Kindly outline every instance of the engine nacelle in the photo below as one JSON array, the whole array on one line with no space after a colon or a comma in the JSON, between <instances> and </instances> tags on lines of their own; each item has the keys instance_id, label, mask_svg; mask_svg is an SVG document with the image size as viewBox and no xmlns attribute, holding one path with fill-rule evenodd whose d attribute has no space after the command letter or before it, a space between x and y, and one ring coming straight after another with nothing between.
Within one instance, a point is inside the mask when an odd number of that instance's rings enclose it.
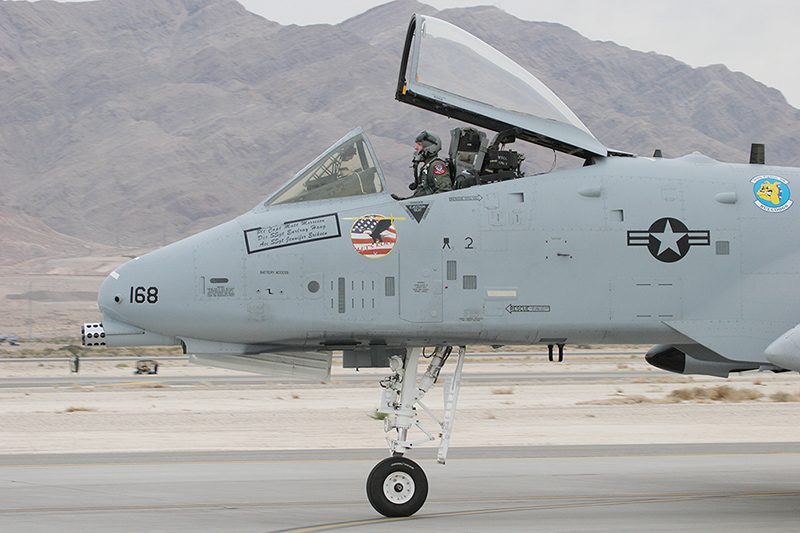
<instances>
[{"instance_id":1,"label":"engine nacelle","mask_svg":"<svg viewBox=\"0 0 800 533\"><path fill-rule=\"evenodd\" d=\"M765 351L765 356L768 361L783 368L800 372L800 324L782 335L767 347Z\"/></svg>"},{"instance_id":2,"label":"engine nacelle","mask_svg":"<svg viewBox=\"0 0 800 533\"><path fill-rule=\"evenodd\" d=\"M704 360L693 357L671 345L656 345L645 354L646 362L658 368L680 374L701 374L727 378L730 372L738 372L760 369L762 365L746 362L737 362L726 360ZM714 354L716 359L723 359L722 357ZM698 349L704 349L699 344Z\"/></svg>"}]
</instances>

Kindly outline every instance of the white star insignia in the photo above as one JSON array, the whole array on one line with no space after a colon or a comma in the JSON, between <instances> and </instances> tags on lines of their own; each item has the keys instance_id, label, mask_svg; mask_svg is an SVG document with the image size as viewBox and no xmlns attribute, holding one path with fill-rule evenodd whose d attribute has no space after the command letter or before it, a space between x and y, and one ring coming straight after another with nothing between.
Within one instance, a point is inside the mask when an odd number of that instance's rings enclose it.
<instances>
[{"instance_id":1,"label":"white star insignia","mask_svg":"<svg viewBox=\"0 0 800 533\"><path fill-rule=\"evenodd\" d=\"M681 255L678 244L679 240L688 234L687 232L674 232L670 221L668 219L665 225L664 232L659 234L657 233L651 233L660 241L659 252L655 255L659 256L667 250L671 249L680 256Z\"/></svg>"}]
</instances>

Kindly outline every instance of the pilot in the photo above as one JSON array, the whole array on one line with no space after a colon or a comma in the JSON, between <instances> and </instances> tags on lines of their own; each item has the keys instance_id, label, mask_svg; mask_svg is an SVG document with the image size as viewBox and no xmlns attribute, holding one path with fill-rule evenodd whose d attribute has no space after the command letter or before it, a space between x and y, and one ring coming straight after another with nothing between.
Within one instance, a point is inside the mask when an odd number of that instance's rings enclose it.
<instances>
[{"instance_id":1,"label":"pilot","mask_svg":"<svg viewBox=\"0 0 800 533\"><path fill-rule=\"evenodd\" d=\"M441 141L438 135L423 130L415 139L415 153L413 159L413 165L415 181L408 187L415 192L411 197L418 197L452 190L452 182L448 163L437 156L442 146Z\"/></svg>"}]
</instances>

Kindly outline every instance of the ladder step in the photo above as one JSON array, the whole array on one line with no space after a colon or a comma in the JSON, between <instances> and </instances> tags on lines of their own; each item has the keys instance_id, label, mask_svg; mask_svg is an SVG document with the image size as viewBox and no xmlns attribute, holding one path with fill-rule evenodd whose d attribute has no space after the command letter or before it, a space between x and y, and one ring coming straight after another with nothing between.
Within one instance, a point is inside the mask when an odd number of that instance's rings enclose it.
<instances>
[{"instance_id":1,"label":"ladder step","mask_svg":"<svg viewBox=\"0 0 800 533\"><path fill-rule=\"evenodd\" d=\"M456 408L461 381L461 377L466 350L464 345L459 348L458 360L455 371L452 376L448 375L445 379L444 390L444 418L442 424L442 432L437 461L442 464L445 463L449 447L450 436L452 432Z\"/></svg>"}]
</instances>

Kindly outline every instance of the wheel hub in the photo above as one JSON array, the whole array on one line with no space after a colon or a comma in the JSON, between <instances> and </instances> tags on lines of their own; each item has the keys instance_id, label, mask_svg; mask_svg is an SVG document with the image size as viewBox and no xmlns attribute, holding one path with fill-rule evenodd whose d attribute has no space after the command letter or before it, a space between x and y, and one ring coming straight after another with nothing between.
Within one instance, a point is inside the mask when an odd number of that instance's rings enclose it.
<instances>
[{"instance_id":1,"label":"wheel hub","mask_svg":"<svg viewBox=\"0 0 800 533\"><path fill-rule=\"evenodd\" d=\"M391 502L395 504L402 504L407 502L413 497L415 490L415 485L413 479L407 474L403 472L394 472L387 476L384 482L383 487L384 496Z\"/></svg>"}]
</instances>

